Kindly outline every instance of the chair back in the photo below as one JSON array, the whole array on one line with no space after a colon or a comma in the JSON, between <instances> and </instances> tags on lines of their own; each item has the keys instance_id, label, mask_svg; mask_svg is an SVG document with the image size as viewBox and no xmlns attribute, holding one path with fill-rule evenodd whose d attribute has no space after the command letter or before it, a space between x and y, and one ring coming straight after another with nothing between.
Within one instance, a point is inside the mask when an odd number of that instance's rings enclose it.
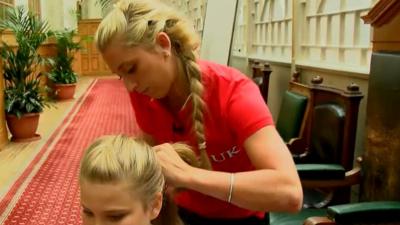
<instances>
[{"instance_id":1,"label":"chair back","mask_svg":"<svg viewBox=\"0 0 400 225\"><path fill-rule=\"evenodd\" d=\"M309 132L310 134L310 140L308 150L308 159L307 163L325 163L340 164L347 170L353 169L353 164L355 145L356 133L359 105L363 96L356 84L350 84L346 90L342 90L321 85L322 80L314 81L322 78L314 78L312 82L313 103L311 107Z\"/></svg>"},{"instance_id":2,"label":"chair back","mask_svg":"<svg viewBox=\"0 0 400 225\"><path fill-rule=\"evenodd\" d=\"M289 149L294 156L303 154L306 150L306 147L309 146L310 138L310 131L309 133L311 107L313 103L313 97L312 88L308 85L299 83L299 73L296 72L292 75L292 79L289 83L288 90L284 93L276 125L278 131L286 143Z\"/></svg>"},{"instance_id":3,"label":"chair back","mask_svg":"<svg viewBox=\"0 0 400 225\"><path fill-rule=\"evenodd\" d=\"M272 71L268 63L256 60L254 60L250 59L250 66L252 69L252 78L253 80L258 86L265 102L267 105L268 99L269 85L270 75Z\"/></svg>"},{"instance_id":4,"label":"chair back","mask_svg":"<svg viewBox=\"0 0 400 225\"><path fill-rule=\"evenodd\" d=\"M343 142L343 137L345 114L343 108L333 103L334 104L324 104L316 106L313 111L313 122L311 130L311 149L316 153L312 155L316 158L314 160L319 163L331 163L340 164L341 143Z\"/></svg>"},{"instance_id":5,"label":"chair back","mask_svg":"<svg viewBox=\"0 0 400 225\"><path fill-rule=\"evenodd\" d=\"M306 108L308 100L308 97L306 96L291 90L287 90L284 94L281 105L276 125L277 130L285 142L287 143L293 138L299 137L303 123Z\"/></svg>"}]
</instances>

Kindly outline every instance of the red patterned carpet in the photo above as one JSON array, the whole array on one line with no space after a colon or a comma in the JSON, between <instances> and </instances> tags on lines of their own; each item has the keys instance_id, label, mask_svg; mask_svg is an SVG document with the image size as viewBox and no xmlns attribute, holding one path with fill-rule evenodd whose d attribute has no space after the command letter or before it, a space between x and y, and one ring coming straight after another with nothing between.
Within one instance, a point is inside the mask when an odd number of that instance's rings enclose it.
<instances>
[{"instance_id":1,"label":"red patterned carpet","mask_svg":"<svg viewBox=\"0 0 400 225\"><path fill-rule=\"evenodd\" d=\"M55 132L4 198L0 202L0 224L31 224L36 225L71 224L81 224L80 213L79 190L77 176L81 156L86 147L97 137L107 134L117 134L121 133L134 135L137 131L134 115L129 101L129 97L120 80L112 79L101 79L94 82L88 89L88 93L78 100L74 108L65 119L63 123Z\"/></svg>"}]
</instances>

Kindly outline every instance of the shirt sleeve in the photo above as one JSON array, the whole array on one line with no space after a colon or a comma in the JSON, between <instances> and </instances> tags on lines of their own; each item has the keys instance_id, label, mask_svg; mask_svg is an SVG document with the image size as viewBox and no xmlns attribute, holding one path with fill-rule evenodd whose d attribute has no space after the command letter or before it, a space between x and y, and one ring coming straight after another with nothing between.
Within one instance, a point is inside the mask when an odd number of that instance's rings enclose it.
<instances>
[{"instance_id":1,"label":"shirt sleeve","mask_svg":"<svg viewBox=\"0 0 400 225\"><path fill-rule=\"evenodd\" d=\"M264 100L257 85L250 79L246 78L231 83L227 105L227 117L230 128L239 141L238 145L243 145L245 140L254 133L265 126L274 125L273 119L269 109Z\"/></svg>"}]
</instances>

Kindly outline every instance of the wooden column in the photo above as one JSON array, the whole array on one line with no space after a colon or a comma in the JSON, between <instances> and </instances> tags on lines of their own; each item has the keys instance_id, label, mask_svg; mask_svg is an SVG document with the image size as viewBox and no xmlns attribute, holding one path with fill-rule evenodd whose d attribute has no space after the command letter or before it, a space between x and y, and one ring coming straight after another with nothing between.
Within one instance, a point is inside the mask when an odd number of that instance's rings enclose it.
<instances>
[{"instance_id":1,"label":"wooden column","mask_svg":"<svg viewBox=\"0 0 400 225\"><path fill-rule=\"evenodd\" d=\"M400 200L400 101L400 35L397 34L400 27L400 1L396 0L381 0L374 7L363 19L373 26L373 50L369 83L367 109L367 137L365 153L363 163L363 170L364 178L361 187L361 198L366 201L375 200Z\"/></svg>"}]
</instances>

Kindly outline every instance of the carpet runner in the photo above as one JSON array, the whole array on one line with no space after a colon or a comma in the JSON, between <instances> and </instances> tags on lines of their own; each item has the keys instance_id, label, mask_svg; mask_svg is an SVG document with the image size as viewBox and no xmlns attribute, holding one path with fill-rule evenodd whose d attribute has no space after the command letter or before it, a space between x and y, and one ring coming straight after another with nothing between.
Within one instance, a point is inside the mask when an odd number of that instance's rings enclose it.
<instances>
[{"instance_id":1,"label":"carpet runner","mask_svg":"<svg viewBox=\"0 0 400 225\"><path fill-rule=\"evenodd\" d=\"M50 225L57 224L81 224L78 177L79 164L83 152L93 140L100 136L110 134L124 134L133 135L137 134L138 130L134 117L134 113L130 104L129 97L121 80L113 79L98 79L90 86L87 93L78 100L75 106L43 147L35 158L0 202L0 223L5 225L18 224Z\"/></svg>"}]
</instances>

